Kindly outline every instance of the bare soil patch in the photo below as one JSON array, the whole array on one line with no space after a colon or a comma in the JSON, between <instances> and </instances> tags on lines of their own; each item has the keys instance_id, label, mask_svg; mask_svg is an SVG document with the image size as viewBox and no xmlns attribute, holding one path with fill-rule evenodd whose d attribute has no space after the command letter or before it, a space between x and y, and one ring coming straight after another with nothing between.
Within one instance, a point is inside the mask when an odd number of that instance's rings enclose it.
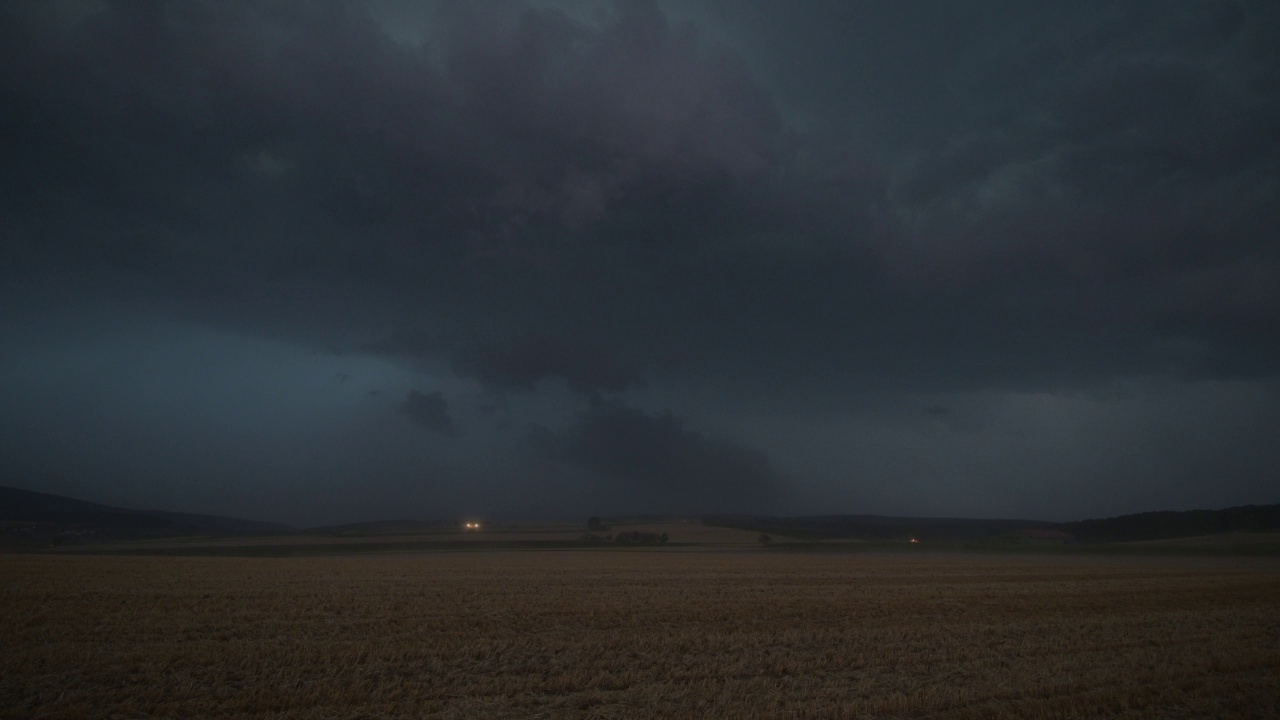
<instances>
[{"instance_id":1,"label":"bare soil patch","mask_svg":"<svg viewBox=\"0 0 1280 720\"><path fill-rule=\"evenodd\" d=\"M1233 560L1228 567L1204 559L776 554L776 552L510 552L291 558L0 556L0 718L204 717L245 718L556 718L1273 717L1280 692L1280 573L1274 560Z\"/></svg>"}]
</instances>

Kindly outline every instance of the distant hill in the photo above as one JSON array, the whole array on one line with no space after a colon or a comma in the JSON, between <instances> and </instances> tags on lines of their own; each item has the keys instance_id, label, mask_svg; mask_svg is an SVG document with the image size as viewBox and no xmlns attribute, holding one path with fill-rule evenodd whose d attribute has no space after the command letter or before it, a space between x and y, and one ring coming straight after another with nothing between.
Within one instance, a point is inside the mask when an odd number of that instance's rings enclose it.
<instances>
[{"instance_id":1,"label":"distant hill","mask_svg":"<svg viewBox=\"0 0 1280 720\"><path fill-rule=\"evenodd\" d=\"M742 516L718 515L703 517L704 524L742 529L812 540L847 539L870 540L907 540L913 538L923 541L975 541L1002 534L1024 530L1057 530L1059 525L1051 522L1008 519L918 518L865 515L835 515L788 517Z\"/></svg>"},{"instance_id":2,"label":"distant hill","mask_svg":"<svg viewBox=\"0 0 1280 720\"><path fill-rule=\"evenodd\" d=\"M702 524L806 540L839 540L944 542L1031 541L1102 543L1168 540L1235 533L1280 532L1280 504L1239 506L1221 510L1163 511L1060 523L1015 519L919 518L866 515L777 516L713 515L701 517ZM209 537L257 536L297 532L288 525L221 516L121 508L46 493L0 486L0 547L43 547L51 544L79 544L106 541L190 536ZM429 533L455 530L449 521L390 520L311 528L309 534L353 537ZM653 519L659 516L638 516L631 518L609 517L609 523L624 524ZM690 518L674 518L685 523Z\"/></svg>"},{"instance_id":3,"label":"distant hill","mask_svg":"<svg viewBox=\"0 0 1280 720\"><path fill-rule=\"evenodd\" d=\"M0 486L0 538L9 543L24 544L42 542L91 542L95 540L132 539L194 535L207 536L224 536L274 534L294 530L287 525L228 517L149 510L125 509L56 495L9 487Z\"/></svg>"},{"instance_id":4,"label":"distant hill","mask_svg":"<svg viewBox=\"0 0 1280 720\"><path fill-rule=\"evenodd\" d=\"M1166 511L1135 514L1108 518L1061 523L1059 527L1082 541L1099 542L1121 542L1170 539L1238 532L1280 531L1280 504L1241 506L1218 510Z\"/></svg>"},{"instance_id":5,"label":"distant hill","mask_svg":"<svg viewBox=\"0 0 1280 720\"><path fill-rule=\"evenodd\" d=\"M910 518L863 515L840 515L785 517L718 515L703 517L704 524L736 528L814 540L854 539L863 540L904 540L970 542L1017 536L1032 538L1054 537L1069 542L1124 542L1171 539L1238 532L1280 531L1280 505L1249 505L1218 510L1162 511L1060 523L1029 520L1003 519Z\"/></svg>"}]
</instances>

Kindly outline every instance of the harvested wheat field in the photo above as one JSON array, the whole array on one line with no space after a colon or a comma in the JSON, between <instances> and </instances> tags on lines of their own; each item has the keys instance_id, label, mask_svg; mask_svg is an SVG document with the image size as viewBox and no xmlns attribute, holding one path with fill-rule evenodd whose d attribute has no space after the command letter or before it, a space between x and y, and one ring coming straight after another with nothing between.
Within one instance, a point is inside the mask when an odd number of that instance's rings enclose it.
<instances>
[{"instance_id":1,"label":"harvested wheat field","mask_svg":"<svg viewBox=\"0 0 1280 720\"><path fill-rule=\"evenodd\" d=\"M1280 576L1273 561L1217 567L1202 560L862 555L565 551L304 558L195 558L0 556L0 716L7 718L566 718L1275 717L1280 695Z\"/></svg>"}]
</instances>

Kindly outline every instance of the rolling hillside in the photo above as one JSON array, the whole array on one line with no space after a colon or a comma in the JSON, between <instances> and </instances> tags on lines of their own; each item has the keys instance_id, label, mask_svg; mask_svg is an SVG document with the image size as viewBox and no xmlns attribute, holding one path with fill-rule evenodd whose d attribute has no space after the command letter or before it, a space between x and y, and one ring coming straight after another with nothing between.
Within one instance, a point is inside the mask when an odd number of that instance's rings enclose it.
<instances>
[{"instance_id":1,"label":"rolling hillside","mask_svg":"<svg viewBox=\"0 0 1280 720\"><path fill-rule=\"evenodd\" d=\"M1163 540L1221 534L1280 531L1280 505L1250 505L1217 510L1163 511L1060 523L1015 519L911 518L857 515L781 517L720 515L704 517L705 524L770 533L775 533L813 540L844 540L907 541L914 538L924 541L973 542L1004 538L1055 539L1064 542L1097 543Z\"/></svg>"},{"instance_id":2,"label":"rolling hillside","mask_svg":"<svg viewBox=\"0 0 1280 720\"><path fill-rule=\"evenodd\" d=\"M0 537L8 544L63 542L90 542L98 540L132 539L186 535L219 536L275 534L292 530L288 525L218 516L150 510L125 509L56 495L9 487L0 486Z\"/></svg>"}]
</instances>

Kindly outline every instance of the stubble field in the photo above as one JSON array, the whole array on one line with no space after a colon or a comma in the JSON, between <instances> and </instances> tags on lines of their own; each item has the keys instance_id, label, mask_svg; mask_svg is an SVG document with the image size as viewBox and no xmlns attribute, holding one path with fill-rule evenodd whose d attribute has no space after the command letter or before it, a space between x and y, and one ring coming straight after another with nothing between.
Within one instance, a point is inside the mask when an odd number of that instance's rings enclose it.
<instances>
[{"instance_id":1,"label":"stubble field","mask_svg":"<svg viewBox=\"0 0 1280 720\"><path fill-rule=\"evenodd\" d=\"M0 718L550 718L1275 717L1280 701L1280 577L1275 562L1113 558L783 554L764 552L624 552L607 550L272 558L0 556Z\"/></svg>"}]
</instances>

